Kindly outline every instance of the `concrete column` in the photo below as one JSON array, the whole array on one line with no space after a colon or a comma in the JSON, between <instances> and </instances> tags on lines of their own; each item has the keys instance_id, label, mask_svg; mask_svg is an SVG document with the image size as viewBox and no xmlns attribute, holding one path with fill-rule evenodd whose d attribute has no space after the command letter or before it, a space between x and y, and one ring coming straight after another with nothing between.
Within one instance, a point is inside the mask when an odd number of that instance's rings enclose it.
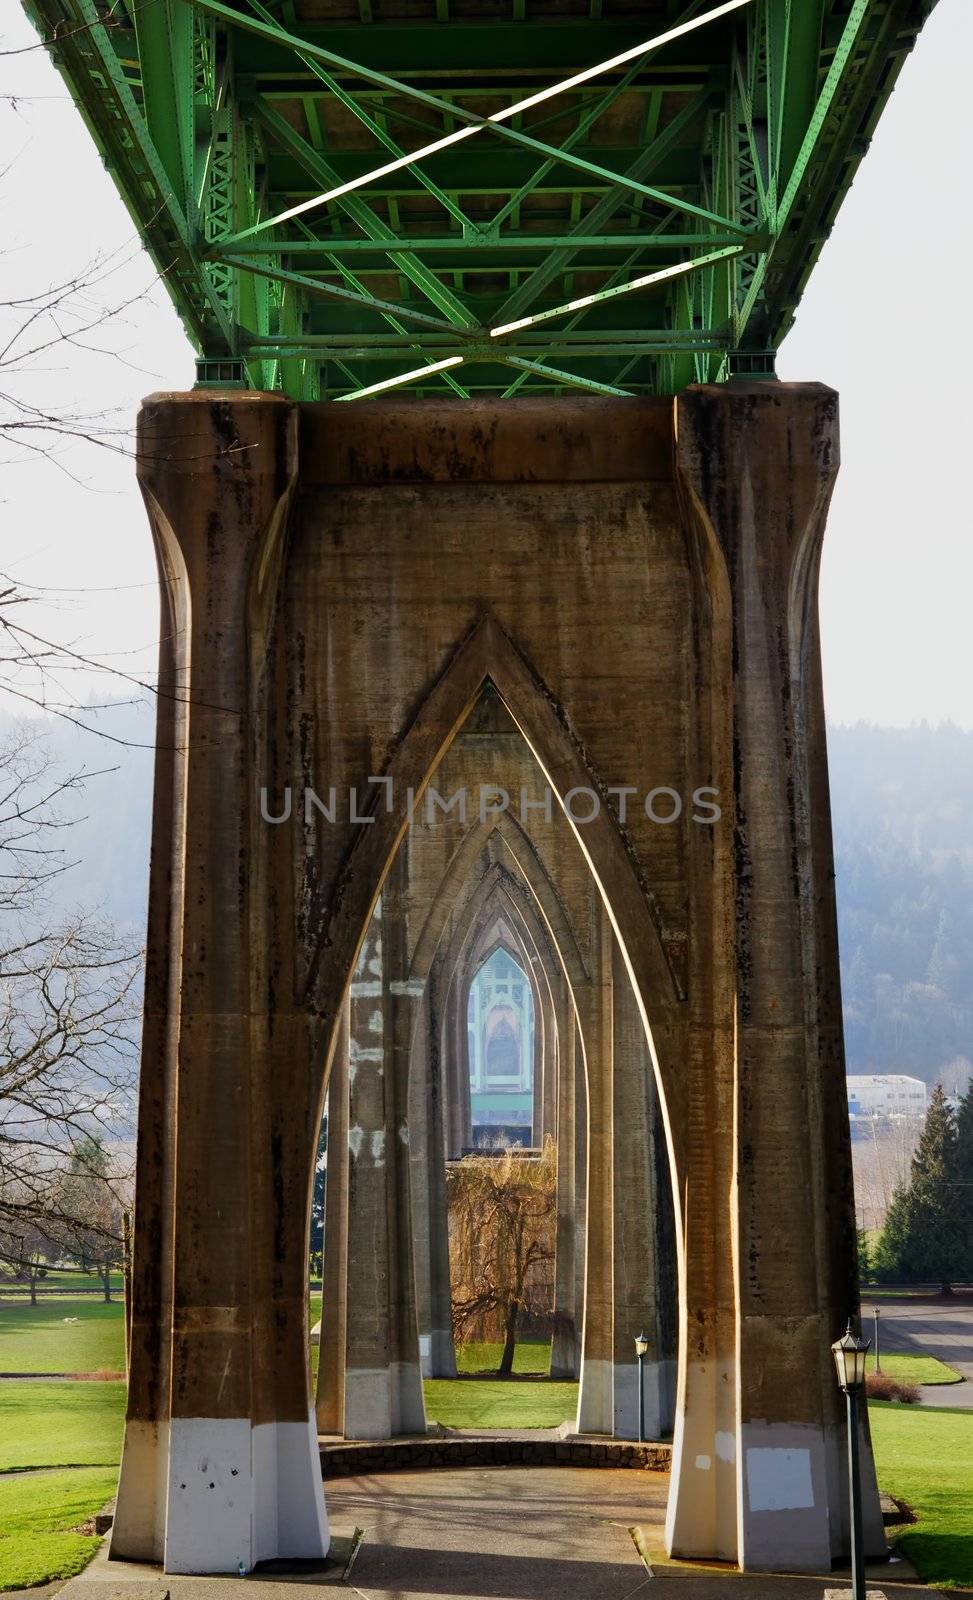
<instances>
[{"instance_id":1,"label":"concrete column","mask_svg":"<svg viewBox=\"0 0 973 1600\"><path fill-rule=\"evenodd\" d=\"M407 1145L407 1086L402 1069L401 1034L398 999L392 989L398 915L394 902L388 917L383 896L371 917L349 988L349 1222L347 1347L344 1406L344 1433L347 1438L380 1439L403 1433L426 1432L413 1283Z\"/></svg>"},{"instance_id":2,"label":"concrete column","mask_svg":"<svg viewBox=\"0 0 973 1600\"><path fill-rule=\"evenodd\" d=\"M581 1432L611 1434L614 1426L613 1393L613 1218L614 1202L613 1179L614 1128L612 1077L612 932L601 902L593 906L592 979L585 996L587 1014L583 1015L588 1077L586 1230L583 1332L577 1429Z\"/></svg>"},{"instance_id":3,"label":"concrete column","mask_svg":"<svg viewBox=\"0 0 973 1600\"><path fill-rule=\"evenodd\" d=\"M423 1377L431 1376L431 1335L428 1156L428 1103L427 1086L429 1039L429 987L426 983L419 1006L418 1023L413 1037L410 1061L408 1097L409 1151L411 1178L411 1206L413 1241L413 1261L421 1372Z\"/></svg>"},{"instance_id":4,"label":"concrete column","mask_svg":"<svg viewBox=\"0 0 973 1600\"><path fill-rule=\"evenodd\" d=\"M678 468L691 514L725 563L732 628L733 804L736 854L738 1319L736 1376L738 1435L724 1447L736 1457L738 1560L746 1568L824 1568L846 1544L843 1405L830 1366L829 1344L858 1305L845 1112L840 999L816 611L816 582L825 515L838 465L837 396L820 386L769 383L690 391L677 399ZM874 1541L880 1523L866 1438L866 1502Z\"/></svg>"},{"instance_id":5,"label":"concrete column","mask_svg":"<svg viewBox=\"0 0 973 1600\"><path fill-rule=\"evenodd\" d=\"M587 1007L581 1007L576 1015L572 1004L574 1139L573 1143L574 1227L573 1260L574 1276L575 1354L575 1376L580 1378L586 1279L588 1200L588 1104L587 1053L580 1011L586 1012Z\"/></svg>"},{"instance_id":6,"label":"concrete column","mask_svg":"<svg viewBox=\"0 0 973 1600\"><path fill-rule=\"evenodd\" d=\"M111 1555L164 1562L167 1572L230 1572L276 1556L323 1557L329 1540L306 1373L307 1238L290 1240L274 1261L278 1196L286 1209L310 1189L311 1119L299 1112L285 1138L271 1110L281 1059L308 1076L309 1030L281 985L276 1003L268 990L265 951L274 945L265 895L270 830L258 814L264 666L276 615L277 583L287 510L296 472L295 412L282 397L154 396L143 407L139 430L139 471L167 596L165 610L183 631L178 647L163 648L163 676L176 663L186 702L178 714L187 737L180 753L159 752L153 844L163 859L153 870L146 1046L162 1059L146 1057L142 1101L143 1140L136 1207L131 1388ZM145 1119L162 1111L167 1132L152 1135ZM276 954L288 975L292 945L285 939ZM276 1322L266 1316L270 1294L277 1295ZM171 1379L151 1373L168 1357ZM163 740L175 730L166 713Z\"/></svg>"},{"instance_id":7,"label":"concrete column","mask_svg":"<svg viewBox=\"0 0 973 1600\"><path fill-rule=\"evenodd\" d=\"M615 1437L632 1439L638 1437L638 1371L633 1340L642 1331L648 1340L648 1353L642 1365L646 1438L659 1439L671 1424L675 1370L674 1348L667 1348L663 1304L666 1288L662 1281L656 1221L660 1207L671 1206L671 1184L667 1162L660 1176L656 1166L655 1124L657 1100L652 1063L631 983L617 947L613 940L613 1099L615 1138L613 1173L614 1219L614 1331L613 1412ZM674 1282L668 1287L674 1301Z\"/></svg>"},{"instance_id":8,"label":"concrete column","mask_svg":"<svg viewBox=\"0 0 973 1600\"><path fill-rule=\"evenodd\" d=\"M442 1058L444 981L442 963L436 961L428 981L428 1006L429 1026L426 1059L424 1122L425 1128L426 1162L425 1179L426 1238L429 1275L429 1308L428 1351L423 1352L424 1369L427 1362L429 1376L453 1377L457 1374L452 1326L445 1163L446 1158L443 1062Z\"/></svg>"},{"instance_id":9,"label":"concrete column","mask_svg":"<svg viewBox=\"0 0 973 1600\"><path fill-rule=\"evenodd\" d=\"M344 1408L347 1331L349 1185L349 1039L348 1008L344 1007L328 1087L328 1136L322 1283L322 1309L316 1401L316 1423L320 1434L342 1435L344 1431Z\"/></svg>"},{"instance_id":10,"label":"concrete column","mask_svg":"<svg viewBox=\"0 0 973 1600\"><path fill-rule=\"evenodd\" d=\"M543 970L539 958L532 958L536 960L537 986L541 996L541 1006L544 1024L544 1039L541 1063L542 1096L541 1101L541 1144L546 1136L556 1137L558 1114L558 1079L560 1056L560 1044L557 1025L557 1010L551 988L551 979Z\"/></svg>"},{"instance_id":11,"label":"concrete column","mask_svg":"<svg viewBox=\"0 0 973 1600\"><path fill-rule=\"evenodd\" d=\"M548 1052L553 1042L548 1036L549 1019L545 1010L544 999L545 982L543 974L530 958L530 953L526 950L522 956L532 1000L533 1016L533 1030L532 1047L529 1054L531 1073L532 1105L531 1146L538 1148L543 1144L545 1129L545 1068ZM527 1065L528 1057L527 1040L523 1039L521 1053L522 1069Z\"/></svg>"},{"instance_id":12,"label":"concrete column","mask_svg":"<svg viewBox=\"0 0 973 1600\"><path fill-rule=\"evenodd\" d=\"M558 983L560 1024L557 1032L559 1060L558 1080L557 1147L557 1206L554 1303L555 1323L551 1355L551 1377L577 1379L579 1366L578 1305L576 1294L577 1218L575 1104L575 1014L562 977Z\"/></svg>"},{"instance_id":13,"label":"concrete column","mask_svg":"<svg viewBox=\"0 0 973 1600\"><path fill-rule=\"evenodd\" d=\"M448 1159L458 1159L472 1142L467 1013L469 985L459 967L452 975L447 996L443 1032L444 1045L443 1064L446 1087L446 1122L448 1133L446 1151Z\"/></svg>"}]
</instances>

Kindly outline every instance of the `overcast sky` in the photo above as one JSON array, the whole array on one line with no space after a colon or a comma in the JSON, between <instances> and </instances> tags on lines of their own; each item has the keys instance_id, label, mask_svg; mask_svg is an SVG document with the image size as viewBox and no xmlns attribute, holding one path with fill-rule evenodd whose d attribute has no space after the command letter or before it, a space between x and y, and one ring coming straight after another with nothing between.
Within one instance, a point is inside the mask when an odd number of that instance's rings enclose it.
<instances>
[{"instance_id":1,"label":"overcast sky","mask_svg":"<svg viewBox=\"0 0 973 1600\"><path fill-rule=\"evenodd\" d=\"M969 285L972 237L969 167L969 65L973 55L973 9L968 0L940 0L902 74L778 359L781 378L825 380L841 394L843 464L826 537L822 592L825 681L830 718L901 723L949 719L973 728L973 531L969 488L973 443ZM140 396L156 388L183 389L193 384L193 356L173 310L136 245L129 217L55 71L41 50L0 56L0 238L0 302L83 272L96 255L113 265L94 297L108 307L143 296L102 332L84 340L113 354L61 346L42 360L20 390L41 403L132 418ZM20 580L55 590L32 620L37 629L137 673L151 671L158 620L150 538L129 458L87 446L72 446L51 462L5 458L0 475L0 566ZM0 0L0 51L16 51L36 42L16 0ZM95 680L79 675L74 685L90 694Z\"/></svg>"}]
</instances>

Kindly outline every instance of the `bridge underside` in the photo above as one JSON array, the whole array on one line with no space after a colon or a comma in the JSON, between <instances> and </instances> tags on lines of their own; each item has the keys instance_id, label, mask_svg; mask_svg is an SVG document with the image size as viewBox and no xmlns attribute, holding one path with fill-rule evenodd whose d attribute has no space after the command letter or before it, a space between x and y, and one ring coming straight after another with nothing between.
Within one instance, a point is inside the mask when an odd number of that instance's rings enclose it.
<instances>
[{"instance_id":1,"label":"bridge underside","mask_svg":"<svg viewBox=\"0 0 973 1600\"><path fill-rule=\"evenodd\" d=\"M857 1268L815 595L824 518L838 463L836 396L821 387L762 382L690 389L676 399L575 397L504 402L376 400L350 410L262 395L154 396L142 412L139 471L164 577L163 645L138 1156L129 1409L112 1553L191 1571L232 1571L269 1557L320 1555L327 1537L307 1372L307 1212L328 1071L344 1086L346 1233L324 1266L337 1322L324 1322L319 1420L365 1437L423 1427L421 1366L442 1372L450 1357L443 1158L462 1136L445 1085L457 1029L448 989L503 922L538 954L537 1003L568 1050L536 1113L558 1138L557 1297L579 1340L557 1357L581 1372L580 1424L610 1435L632 1419L631 1338L646 1321L661 1419L668 1398L668 1321L649 1258L662 1259L657 1175L669 1178L678 1283L678 1356L668 1540L675 1555L720 1557L750 1568L824 1570L847 1543L844 1420L828 1347L857 1309ZM481 810L481 784L517 794L525 768L536 775L527 816ZM446 801L465 788L468 806L425 811L426 784ZM666 1131L659 1160L652 1154L655 1105ZM870 1466L866 1502L882 1541Z\"/></svg>"},{"instance_id":2,"label":"bridge underside","mask_svg":"<svg viewBox=\"0 0 973 1600\"><path fill-rule=\"evenodd\" d=\"M572 390L671 395L691 383L767 373L903 60L934 0L479 0L113 0L26 0L168 287L200 359L200 383L278 390L298 399L347 399L388 386L431 396L508 395Z\"/></svg>"},{"instance_id":3,"label":"bridge underside","mask_svg":"<svg viewBox=\"0 0 973 1600\"><path fill-rule=\"evenodd\" d=\"M667 1544L675 1555L718 1557L755 1569L823 1571L848 1546L844 1425L828 1347L859 1306L815 589L824 521L838 462L837 400L828 389L766 382L818 252L931 0L147 0L26 0L126 201L199 354L197 393L146 402L137 457L163 584L163 623L135 1230L129 1405L112 1552L180 1571L240 1571L265 1558L321 1556L328 1544L307 1365L308 1201L329 1071L347 1128L343 1258L328 1264L342 1320L328 1331L318 1412L364 1434L422 1424L421 1371L449 1361L449 1264L439 1165L450 1144L448 1078L428 1060L460 1031L464 937L485 950L501 922L533 971L537 1013L573 1057L549 1074L532 1123L558 1135L558 1299L570 1329L557 1360L580 1374L586 1426L617 1431L627 1319L657 1327L659 1418L671 1403L672 1320L642 1268L648 1249L678 1257L678 1357ZM557 840L446 825L420 841L410 807L451 761L476 779L483 696L492 697L494 754L511 729L555 798ZM882 1540L866 1427L862 1441L871 1539ZM298 795L285 826L268 822L265 796ZM671 1224L658 1233L659 1171L671 1184ZM647 800L661 788L682 806L660 822ZM462 885L500 898L458 915ZM570 816L575 794L598 800L588 827ZM699 789L719 804L707 827L690 802Z\"/></svg>"}]
</instances>

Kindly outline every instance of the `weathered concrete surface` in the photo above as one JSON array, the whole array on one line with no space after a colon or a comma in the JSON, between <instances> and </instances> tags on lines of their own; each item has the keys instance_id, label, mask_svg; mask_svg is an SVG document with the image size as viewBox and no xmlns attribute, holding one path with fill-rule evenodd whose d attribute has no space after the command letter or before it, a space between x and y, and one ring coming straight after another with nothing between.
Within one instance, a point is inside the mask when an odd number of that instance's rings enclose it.
<instances>
[{"instance_id":1,"label":"weathered concrete surface","mask_svg":"<svg viewBox=\"0 0 973 1600\"><path fill-rule=\"evenodd\" d=\"M601 1037L598 1060L610 1059L612 938L631 982L657 1080L671 1166L680 1284L680 1362L667 1538L670 1550L760 1566L819 1567L846 1542L841 1415L826 1348L858 1303L815 593L823 521L837 465L836 397L821 387L756 384L684 392L678 399L294 406L278 397L153 397L142 412L139 469L165 582L163 680L188 691L160 702L136 1231L131 1396L114 1544L117 1553L235 1571L238 1559L313 1553L325 1542L306 1377L306 1214L327 1063L366 928L418 794L489 680L560 797L591 788L601 803L553 875L588 900L572 985L581 1042ZM584 1357L597 1410L596 1362L613 1365L611 1201L617 1144L610 1073L589 1077ZM682 799L682 811L665 824L640 802L661 784ZM700 784L718 792L722 818L702 827L690 799ZM338 793L333 819L302 807L303 788ZM387 1238L404 1227L402 1184L395 1184ZM618 785L639 797L621 816Z\"/></svg>"}]
</instances>

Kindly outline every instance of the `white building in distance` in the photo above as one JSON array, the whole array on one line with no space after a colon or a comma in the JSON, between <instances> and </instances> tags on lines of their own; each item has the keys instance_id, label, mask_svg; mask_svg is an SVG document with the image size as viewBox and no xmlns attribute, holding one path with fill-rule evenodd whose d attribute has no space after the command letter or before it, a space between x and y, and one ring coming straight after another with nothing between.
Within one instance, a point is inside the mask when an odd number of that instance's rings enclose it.
<instances>
[{"instance_id":1,"label":"white building in distance","mask_svg":"<svg viewBox=\"0 0 973 1600\"><path fill-rule=\"evenodd\" d=\"M852 1118L868 1118L879 1119L897 1117L922 1120L926 1114L928 1089L923 1081L904 1075L875 1074L871 1075L847 1076L849 1113Z\"/></svg>"}]
</instances>

